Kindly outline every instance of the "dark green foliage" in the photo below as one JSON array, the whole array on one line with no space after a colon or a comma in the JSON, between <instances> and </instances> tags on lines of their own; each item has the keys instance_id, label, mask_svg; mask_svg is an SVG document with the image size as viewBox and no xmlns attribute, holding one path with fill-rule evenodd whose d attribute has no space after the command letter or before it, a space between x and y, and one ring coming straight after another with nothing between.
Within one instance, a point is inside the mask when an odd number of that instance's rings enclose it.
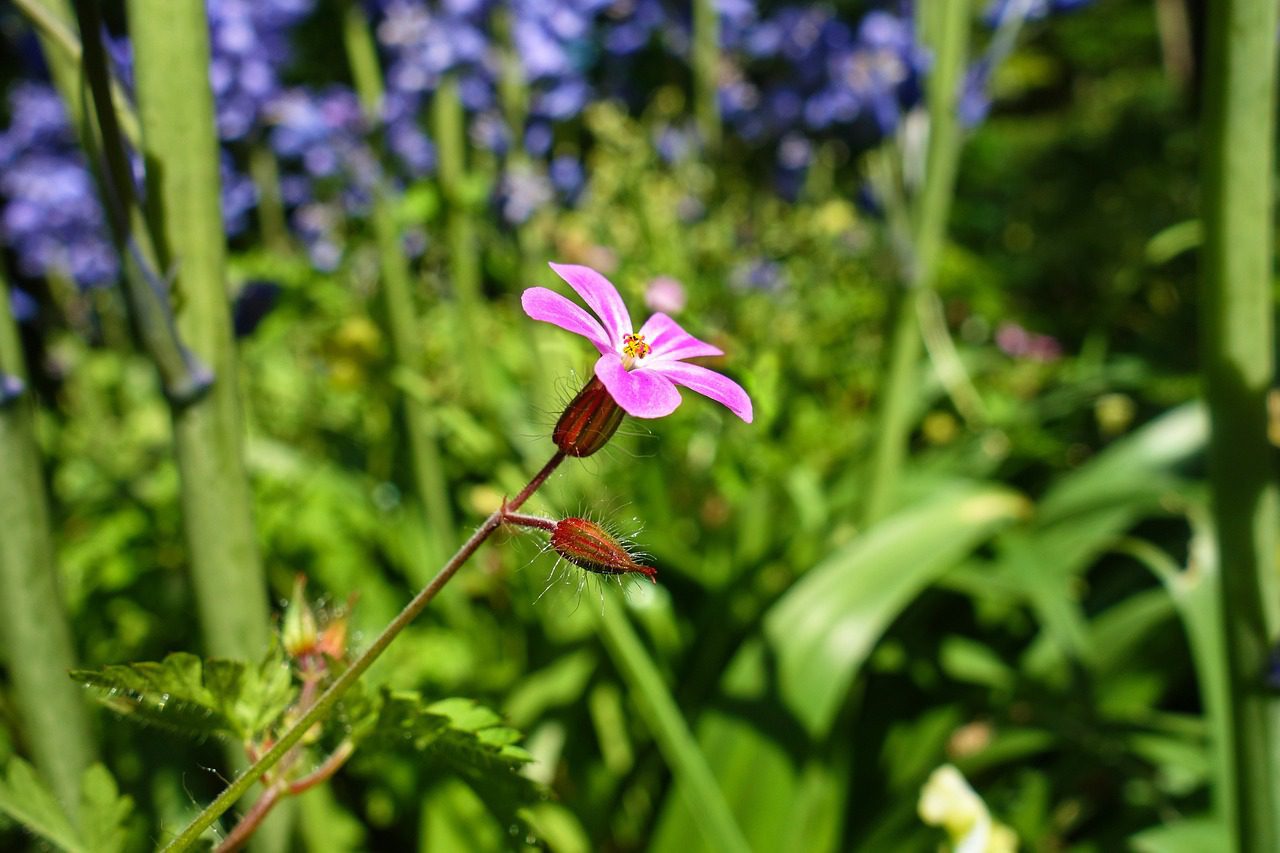
<instances>
[{"instance_id":1,"label":"dark green foliage","mask_svg":"<svg viewBox=\"0 0 1280 853\"><path fill-rule=\"evenodd\" d=\"M519 811L543 801L547 797L537 784L520 772L533 757L516 743L522 738L520 732L504 725L496 713L468 699L456 698L427 703L419 693L405 691L384 691L373 727L365 736L368 748L402 753L407 745L425 761L443 766L463 777L476 792L504 828L524 823Z\"/></svg>"},{"instance_id":2,"label":"dark green foliage","mask_svg":"<svg viewBox=\"0 0 1280 853\"><path fill-rule=\"evenodd\" d=\"M97 698L111 709L138 722L197 737L213 735L229 736L241 742L250 742L268 730L296 695L287 661L277 653L255 667L238 661L200 658L187 653L174 653L160 661L107 666L99 670L75 670L70 676L92 690Z\"/></svg>"},{"instance_id":3,"label":"dark green foliage","mask_svg":"<svg viewBox=\"0 0 1280 853\"><path fill-rule=\"evenodd\" d=\"M67 853L122 853L132 847L128 825L134 806L131 798L120 793L114 777L103 765L95 764L85 771L82 779L78 818L73 822L66 809L48 789L30 765L18 758L11 758L0 782L0 810L33 835Z\"/></svg>"}]
</instances>

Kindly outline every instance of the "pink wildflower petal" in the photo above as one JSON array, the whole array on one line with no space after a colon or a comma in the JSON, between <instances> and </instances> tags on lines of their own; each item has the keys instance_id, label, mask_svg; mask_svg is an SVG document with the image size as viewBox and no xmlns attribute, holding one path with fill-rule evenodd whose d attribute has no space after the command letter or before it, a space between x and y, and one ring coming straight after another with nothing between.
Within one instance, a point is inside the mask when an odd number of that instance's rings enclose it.
<instances>
[{"instance_id":1,"label":"pink wildflower petal","mask_svg":"<svg viewBox=\"0 0 1280 853\"><path fill-rule=\"evenodd\" d=\"M747 423L751 423L753 419L753 407L750 399L742 387L729 378L711 370L695 365L677 361L661 360L647 366L641 373L657 373L677 384L682 385L723 405Z\"/></svg>"},{"instance_id":2,"label":"pink wildflower petal","mask_svg":"<svg viewBox=\"0 0 1280 853\"><path fill-rule=\"evenodd\" d=\"M627 371L616 353L606 353L596 362L595 373L618 405L630 415L642 418L657 418L670 414L681 404L681 396L672 381L652 370L641 370Z\"/></svg>"},{"instance_id":3,"label":"pink wildflower petal","mask_svg":"<svg viewBox=\"0 0 1280 853\"><path fill-rule=\"evenodd\" d=\"M615 351L622 346L623 336L632 332L631 318L621 297L614 286L601 274L586 266L550 263L550 267L572 287L601 320Z\"/></svg>"},{"instance_id":4,"label":"pink wildflower petal","mask_svg":"<svg viewBox=\"0 0 1280 853\"><path fill-rule=\"evenodd\" d=\"M522 306L526 314L536 320L547 322L584 337L591 341L601 353L613 352L614 348L608 335L598 321L569 299L546 288L534 287L525 290L521 297Z\"/></svg>"},{"instance_id":5,"label":"pink wildflower petal","mask_svg":"<svg viewBox=\"0 0 1280 853\"><path fill-rule=\"evenodd\" d=\"M639 334L645 336L645 341L652 349L650 357L653 361L662 360L675 360L706 356L719 356L724 354L719 348L695 338L680 327L677 322L667 315L660 312L654 314L646 321ZM647 366L653 362L645 362Z\"/></svg>"}]
</instances>

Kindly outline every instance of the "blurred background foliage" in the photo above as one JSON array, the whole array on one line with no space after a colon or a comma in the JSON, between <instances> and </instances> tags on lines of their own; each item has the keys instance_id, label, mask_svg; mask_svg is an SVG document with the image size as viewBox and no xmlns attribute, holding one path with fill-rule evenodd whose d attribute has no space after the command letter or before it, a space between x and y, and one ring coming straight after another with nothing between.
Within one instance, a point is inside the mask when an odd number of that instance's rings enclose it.
<instances>
[{"instance_id":1,"label":"blurred background foliage","mask_svg":"<svg viewBox=\"0 0 1280 853\"><path fill-rule=\"evenodd\" d=\"M334 607L351 597L351 643L357 649L383 626L473 526L550 455L549 426L591 366L583 347L519 312L522 288L555 283L546 260L589 263L615 282L635 313L646 300L726 351L723 367L752 393L757 419L747 427L711 405L688 405L661 422L634 422L606 454L564 467L532 505L546 515L586 512L636 533L661 579L605 603L575 581L544 592L552 562L531 534L489 545L377 664L372 680L434 697L471 696L524 732L533 775L552 792L531 822L540 844L561 850L699 849L698 823L660 750L619 650L599 637L602 619L629 620L677 702L749 843L757 850L933 850L943 834L916 817L918 792L936 766L952 762L1029 849L1206 849L1212 760L1203 694L1214 619L1211 561L1191 559L1204 537L1203 417L1193 405L1196 107L1184 64L1196 48L1161 39L1167 0L1105 0L1054 18L1034 2L1017 49L990 73L990 113L967 137L936 287L944 321L983 405L961 412L925 363L914 381L911 450L889 521L869 532L857 523L896 270L893 248L864 184L863 153L901 134L916 101L898 82L888 118L867 101L849 114L823 100L828 73L874 12L902 24L902 4L721 2L720 141L700 137L688 15L653 0L564 4L390 1L368 5L389 92L381 133L370 134L346 67L338 2L210 0L231 296L238 294L239 350L254 521L272 598L281 608L300 573L311 595ZM113 249L26 20L6 8L0 78L10 96L0 139L5 259L34 390L61 586L81 666L94 667L200 650L167 405L123 315ZM513 841L449 771L383 751L353 760L331 783L302 796L296 850L492 849ZM93 720L104 762L134 804L128 847L142 849L185 821L224 786L219 744L189 740L101 712ZM420 357L406 365L389 340L370 203L385 180L411 269ZM423 514L400 411L423 405L441 476L436 512ZM462 159L449 164L438 100L444 80L460 89ZM22 724L0 689L0 761L25 752ZM131 80L124 14L105 4L119 79ZM33 844L15 822L0 816L0 847ZM974 44L985 45L1000 4L973 16ZM919 76L928 60L903 53L904 74Z\"/></svg>"}]
</instances>

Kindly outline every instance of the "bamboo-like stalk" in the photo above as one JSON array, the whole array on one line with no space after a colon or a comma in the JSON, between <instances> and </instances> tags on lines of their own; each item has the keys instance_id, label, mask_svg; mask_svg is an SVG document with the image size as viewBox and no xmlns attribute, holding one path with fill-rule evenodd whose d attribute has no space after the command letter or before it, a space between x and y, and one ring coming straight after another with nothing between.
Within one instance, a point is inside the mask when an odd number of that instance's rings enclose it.
<instances>
[{"instance_id":1,"label":"bamboo-like stalk","mask_svg":"<svg viewBox=\"0 0 1280 853\"><path fill-rule=\"evenodd\" d=\"M208 79L209 41L203 4L163 0L130 0L127 10L136 62L137 98L147 172L149 214L161 241L166 266L177 271L176 291L183 293L184 311L179 323L185 339L212 370L217 380L207 397L174 411L175 442L182 483L181 500L199 612L208 651L217 656L256 660L268 645L268 609L266 585L255 542L250 492L243 460L243 431L225 268L224 232L220 213L219 160L211 91Z\"/></svg>"},{"instance_id":2,"label":"bamboo-like stalk","mask_svg":"<svg viewBox=\"0 0 1280 853\"><path fill-rule=\"evenodd\" d=\"M869 526L883 517L889 509L905 454L911 427L911 407L920 364L921 340L917 319L923 292L934 285L938 257L945 238L961 141L956 106L967 53L970 0L949 0L945 3L919 4L921 38L932 48L933 62L930 71L927 100L929 128L923 185L910 212L910 247L902 262L904 286L895 292L890 309L891 319L888 351L878 409L865 498L862 507L862 522Z\"/></svg>"},{"instance_id":3,"label":"bamboo-like stalk","mask_svg":"<svg viewBox=\"0 0 1280 853\"><path fill-rule=\"evenodd\" d=\"M203 4L160 0L129 0L127 12L135 58L136 93L147 182L148 219L163 267L176 273L173 291L182 294L184 308L179 324L183 340L212 371L216 381L202 398L171 407L184 529L205 649L213 656L257 660L269 643L269 608L266 579L257 550L250 489L243 459L244 431L226 275L225 234L221 217L219 159L212 93L209 81L209 32ZM266 851L286 848L291 816L283 812L260 833L259 847ZM232 751L232 762L242 764L243 758Z\"/></svg>"},{"instance_id":4,"label":"bamboo-like stalk","mask_svg":"<svg viewBox=\"0 0 1280 853\"><path fill-rule=\"evenodd\" d=\"M456 301L462 333L461 357L473 392L486 388L486 364L481 357L482 349L474 344L481 339L478 311L481 294L481 261L475 217L476 199L472 197L467 175L465 113L458 90L457 81L452 74L446 74L431 99L431 131L436 144L438 179L446 214L446 240L448 247L448 275ZM484 402L484 396L480 393L474 402Z\"/></svg>"},{"instance_id":5,"label":"bamboo-like stalk","mask_svg":"<svg viewBox=\"0 0 1280 853\"><path fill-rule=\"evenodd\" d=\"M1228 752L1232 764L1233 790L1219 793L1218 802L1234 835L1232 849L1266 851L1280 849L1280 705L1260 681L1280 632L1280 580L1277 576L1277 495L1273 449L1268 445L1266 397L1274 375L1273 218L1274 121L1277 8L1273 0L1218 0L1209 4L1203 98L1202 209L1205 235L1202 255L1200 322L1202 373L1211 419L1210 472L1221 575L1225 661L1232 688L1231 727L1233 742L1217 745Z\"/></svg>"},{"instance_id":6,"label":"bamboo-like stalk","mask_svg":"<svg viewBox=\"0 0 1280 853\"><path fill-rule=\"evenodd\" d=\"M719 149L721 138L721 128L718 95L718 73L720 58L719 19L715 0L693 0L693 50L692 61L695 113L699 131L707 150L713 153Z\"/></svg>"},{"instance_id":7,"label":"bamboo-like stalk","mask_svg":"<svg viewBox=\"0 0 1280 853\"><path fill-rule=\"evenodd\" d=\"M401 236L385 183L380 180L374 190L372 223L379 252L383 302L394 359L399 367L416 374L423 369L418 315L413 296L412 276L402 246ZM423 505L433 545L446 540L454 528L452 508L430 411L426 402L406 393L403 397L404 412L412 461L414 486ZM384 87L373 38L363 10L358 2L348 2L344 11L343 34L348 60L367 123L374 128L380 127Z\"/></svg>"},{"instance_id":8,"label":"bamboo-like stalk","mask_svg":"<svg viewBox=\"0 0 1280 853\"><path fill-rule=\"evenodd\" d=\"M75 664L72 636L59 595L44 480L34 430L34 405L29 392L0 407L0 633L5 649L14 698L35 763L61 802L73 809L79 802L81 773L95 759L88 717L80 690L66 675ZM7 286L0 275L0 371L25 382L27 378Z\"/></svg>"}]
</instances>

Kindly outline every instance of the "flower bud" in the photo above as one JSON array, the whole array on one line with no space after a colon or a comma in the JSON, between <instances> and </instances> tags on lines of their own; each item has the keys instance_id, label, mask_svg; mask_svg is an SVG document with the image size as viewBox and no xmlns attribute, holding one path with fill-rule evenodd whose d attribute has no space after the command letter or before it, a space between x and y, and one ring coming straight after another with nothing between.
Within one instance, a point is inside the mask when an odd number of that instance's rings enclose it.
<instances>
[{"instance_id":1,"label":"flower bud","mask_svg":"<svg viewBox=\"0 0 1280 853\"><path fill-rule=\"evenodd\" d=\"M556 523L551 536L551 547L562 557L571 563L593 573L604 575L620 575L630 573L644 574L651 582L656 583L656 568L639 564L623 544L597 524L582 518L567 518Z\"/></svg>"},{"instance_id":2,"label":"flower bud","mask_svg":"<svg viewBox=\"0 0 1280 853\"><path fill-rule=\"evenodd\" d=\"M340 660L346 655L347 647L348 623L348 617L346 613L341 613L331 618L324 626L316 645L316 650L333 660Z\"/></svg>"},{"instance_id":3,"label":"flower bud","mask_svg":"<svg viewBox=\"0 0 1280 853\"><path fill-rule=\"evenodd\" d=\"M305 596L306 578L302 575L298 575L295 580L293 596L285 612L282 634L282 640L286 651L292 658L299 658L315 651L318 636L315 616Z\"/></svg>"},{"instance_id":4,"label":"flower bud","mask_svg":"<svg viewBox=\"0 0 1280 853\"><path fill-rule=\"evenodd\" d=\"M569 404L559 419L553 432L553 439L557 447L568 456L585 457L594 454L606 444L617 430L625 414L617 404L599 379L594 376Z\"/></svg>"}]
</instances>

